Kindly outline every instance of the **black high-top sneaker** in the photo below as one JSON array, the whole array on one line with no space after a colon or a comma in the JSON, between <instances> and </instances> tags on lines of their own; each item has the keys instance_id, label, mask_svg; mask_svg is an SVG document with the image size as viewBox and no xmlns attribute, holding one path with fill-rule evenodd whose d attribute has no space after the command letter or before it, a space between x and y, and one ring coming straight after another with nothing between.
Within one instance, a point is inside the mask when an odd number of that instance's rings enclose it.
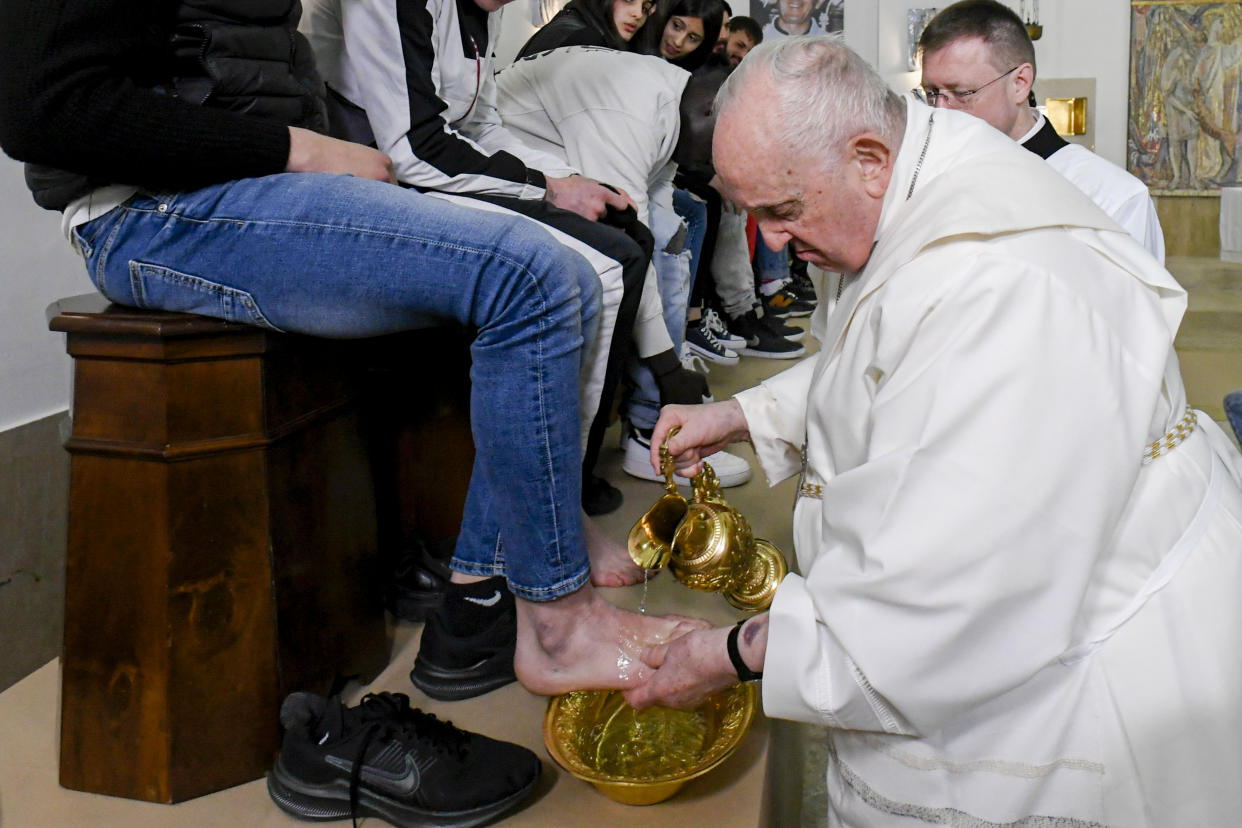
<instances>
[{"instance_id":1,"label":"black high-top sneaker","mask_svg":"<svg viewBox=\"0 0 1242 828\"><path fill-rule=\"evenodd\" d=\"M280 715L285 732L279 757L267 780L268 791L278 808L302 820L324 821L373 816L397 826L475 826L512 809L534 789L542 769L537 755L523 747L458 729L450 723L411 707L405 694L385 693L367 695L357 707L345 708L338 697L326 698L300 691L285 698Z\"/></svg>"},{"instance_id":2,"label":"black high-top sneaker","mask_svg":"<svg viewBox=\"0 0 1242 828\"><path fill-rule=\"evenodd\" d=\"M413 684L430 697L439 700L459 700L478 696L516 680L513 665L516 636L516 603L502 576L496 576L472 584L448 584L441 605L428 616L410 678Z\"/></svg>"}]
</instances>

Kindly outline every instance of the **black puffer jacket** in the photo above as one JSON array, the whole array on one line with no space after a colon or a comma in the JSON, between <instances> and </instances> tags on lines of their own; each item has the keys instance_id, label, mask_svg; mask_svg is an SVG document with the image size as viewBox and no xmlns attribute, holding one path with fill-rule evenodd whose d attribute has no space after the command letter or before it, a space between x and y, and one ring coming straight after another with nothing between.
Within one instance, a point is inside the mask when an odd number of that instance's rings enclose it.
<instances>
[{"instance_id":1,"label":"black puffer jacket","mask_svg":"<svg viewBox=\"0 0 1242 828\"><path fill-rule=\"evenodd\" d=\"M37 203L49 209L63 209L70 201L103 184L123 184L166 190L192 189L216 182L282 171L289 155L288 126L327 131L322 83L314 69L308 43L295 29L302 10L298 0L185 0L179 4L155 0L8 0L0 6L0 142L11 156L27 162L27 180Z\"/></svg>"},{"instance_id":2,"label":"black puffer jacket","mask_svg":"<svg viewBox=\"0 0 1242 828\"><path fill-rule=\"evenodd\" d=\"M327 133L327 122L322 81L315 70L309 44L296 28L301 12L299 0L182 0L170 41L173 59L172 92L188 102L225 109Z\"/></svg>"}]
</instances>

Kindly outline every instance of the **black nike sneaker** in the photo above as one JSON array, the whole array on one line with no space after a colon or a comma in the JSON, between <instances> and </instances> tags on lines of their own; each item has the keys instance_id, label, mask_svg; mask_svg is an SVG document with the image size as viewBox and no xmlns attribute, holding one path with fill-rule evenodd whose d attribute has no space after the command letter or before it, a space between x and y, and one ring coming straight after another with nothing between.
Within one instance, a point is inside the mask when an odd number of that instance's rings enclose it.
<instances>
[{"instance_id":1,"label":"black nike sneaker","mask_svg":"<svg viewBox=\"0 0 1242 828\"><path fill-rule=\"evenodd\" d=\"M513 664L517 628L515 599L501 576L469 584L449 584L441 605L429 615L421 635L420 646L410 677L413 684L429 697L439 700L461 700L484 694L516 680Z\"/></svg>"},{"instance_id":2,"label":"black nike sneaker","mask_svg":"<svg viewBox=\"0 0 1242 828\"><path fill-rule=\"evenodd\" d=\"M396 826L473 826L488 821L514 807L533 791L542 770L538 757L526 748L462 730L427 713L410 707L407 695L396 693L369 694L354 708L345 708L338 697L327 698L300 691L285 698L280 715L285 732L278 760L266 779L270 796L280 809L303 820L324 821L372 816Z\"/></svg>"},{"instance_id":3,"label":"black nike sneaker","mask_svg":"<svg viewBox=\"0 0 1242 828\"><path fill-rule=\"evenodd\" d=\"M390 575L385 584L385 606L397 618L413 622L423 621L441 602L451 574L447 559L435 556L423 541L416 539L406 543L392 564Z\"/></svg>"}]
</instances>

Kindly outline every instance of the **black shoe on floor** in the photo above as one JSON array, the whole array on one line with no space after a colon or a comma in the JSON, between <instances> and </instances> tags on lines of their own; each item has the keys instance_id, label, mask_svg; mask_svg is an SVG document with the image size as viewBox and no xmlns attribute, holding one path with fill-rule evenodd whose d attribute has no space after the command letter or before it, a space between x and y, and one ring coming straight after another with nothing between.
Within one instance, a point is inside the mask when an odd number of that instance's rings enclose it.
<instances>
[{"instance_id":1,"label":"black shoe on floor","mask_svg":"<svg viewBox=\"0 0 1242 828\"><path fill-rule=\"evenodd\" d=\"M430 697L439 700L461 700L484 694L516 680L513 664L516 636L516 607L514 598L501 576L469 584L450 584L440 608L428 616L410 678L413 684Z\"/></svg>"},{"instance_id":2,"label":"black shoe on floor","mask_svg":"<svg viewBox=\"0 0 1242 828\"><path fill-rule=\"evenodd\" d=\"M814 285L806 271L805 262L803 268L798 270L791 267L791 282L786 288L799 299L813 305L819 301Z\"/></svg>"},{"instance_id":3,"label":"black shoe on floor","mask_svg":"<svg viewBox=\"0 0 1242 828\"><path fill-rule=\"evenodd\" d=\"M623 494L619 489L613 486L605 479L594 475L584 475L582 486L582 506L585 513L590 516L597 516L610 513L619 508L623 502Z\"/></svg>"},{"instance_id":4,"label":"black shoe on floor","mask_svg":"<svg viewBox=\"0 0 1242 828\"><path fill-rule=\"evenodd\" d=\"M391 573L385 585L385 606L396 618L414 622L423 621L440 604L451 575L447 560L435 557L421 540L416 540L407 544L393 563Z\"/></svg>"},{"instance_id":5,"label":"black shoe on floor","mask_svg":"<svg viewBox=\"0 0 1242 828\"><path fill-rule=\"evenodd\" d=\"M810 316L813 312L816 305L801 299L787 288L781 288L772 294L763 296L762 301L767 315L779 317L801 317Z\"/></svg>"},{"instance_id":6,"label":"black shoe on floor","mask_svg":"<svg viewBox=\"0 0 1242 828\"><path fill-rule=\"evenodd\" d=\"M774 359L791 359L799 357L807 353L804 346L791 342L776 334L765 325L754 309L743 315L729 320L730 331L748 340L746 346L738 352L744 355Z\"/></svg>"},{"instance_id":7,"label":"black shoe on floor","mask_svg":"<svg viewBox=\"0 0 1242 828\"><path fill-rule=\"evenodd\" d=\"M773 316L765 316L759 316L760 323L766 327L775 334L791 342L799 342L804 338L806 331L799 327L787 323L783 320Z\"/></svg>"},{"instance_id":8,"label":"black shoe on floor","mask_svg":"<svg viewBox=\"0 0 1242 828\"><path fill-rule=\"evenodd\" d=\"M372 816L398 826L473 826L488 821L514 807L534 789L542 769L537 755L525 748L459 729L409 705L407 695L395 693L370 694L357 707L345 708L338 697L327 698L300 691L285 698L280 715L285 732L279 757L266 782L275 805L298 819L322 821Z\"/></svg>"}]
</instances>

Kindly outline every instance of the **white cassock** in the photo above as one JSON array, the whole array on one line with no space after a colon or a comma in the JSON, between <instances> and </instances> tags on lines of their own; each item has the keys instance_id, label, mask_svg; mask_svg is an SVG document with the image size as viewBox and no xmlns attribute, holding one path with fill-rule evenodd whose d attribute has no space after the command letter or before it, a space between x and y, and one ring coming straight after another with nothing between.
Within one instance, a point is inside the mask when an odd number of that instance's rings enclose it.
<instances>
[{"instance_id":1,"label":"white cassock","mask_svg":"<svg viewBox=\"0 0 1242 828\"><path fill-rule=\"evenodd\" d=\"M832 825L1226 826L1242 821L1242 497L1237 451L1204 413L1191 424L1172 342L1186 304L1185 292L1137 243L1039 158L971 116L910 102L907 125L869 263L847 285L831 316L815 318L822 354L739 395L761 463L773 482L806 469L793 520L799 570L783 582L772 605L762 697L766 714L830 727L829 812ZM1151 458L1144 450L1168 433L1174 434Z\"/></svg>"}]
</instances>

